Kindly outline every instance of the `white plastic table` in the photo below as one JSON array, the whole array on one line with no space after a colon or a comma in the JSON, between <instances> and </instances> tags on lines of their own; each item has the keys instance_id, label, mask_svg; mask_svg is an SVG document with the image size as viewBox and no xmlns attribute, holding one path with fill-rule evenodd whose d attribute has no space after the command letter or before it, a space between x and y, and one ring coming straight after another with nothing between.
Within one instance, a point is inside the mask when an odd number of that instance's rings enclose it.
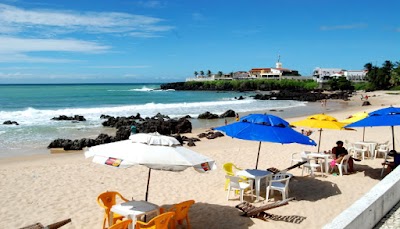
<instances>
[{"instance_id":1,"label":"white plastic table","mask_svg":"<svg viewBox=\"0 0 400 229\"><path fill-rule=\"evenodd\" d=\"M311 159L323 159L324 163L324 170L327 174L329 170L329 159L331 156L331 154L317 153L311 153L307 154L307 157Z\"/></svg>"},{"instance_id":2,"label":"white plastic table","mask_svg":"<svg viewBox=\"0 0 400 229\"><path fill-rule=\"evenodd\" d=\"M136 222L137 218L146 214L155 213L158 215L160 214L160 209L158 205L148 202L141 200L143 201L130 201L115 205L113 205L110 211L109 227L110 226L111 226L113 222L113 214L116 213L127 217L130 219L132 219L132 223L129 225L129 229L134 229Z\"/></svg>"},{"instance_id":3,"label":"white plastic table","mask_svg":"<svg viewBox=\"0 0 400 229\"><path fill-rule=\"evenodd\" d=\"M266 170L247 169L245 170L241 170L236 173L237 176L241 176L256 180L255 181L256 197L256 201L259 201L260 185L261 187L260 182L262 178L266 178L267 177L272 178L273 173Z\"/></svg>"},{"instance_id":4,"label":"white plastic table","mask_svg":"<svg viewBox=\"0 0 400 229\"><path fill-rule=\"evenodd\" d=\"M371 158L374 158L375 150L378 143L373 141L358 141L360 142L355 142L355 144L360 144L365 146L369 149L368 150L370 153Z\"/></svg>"}]
</instances>

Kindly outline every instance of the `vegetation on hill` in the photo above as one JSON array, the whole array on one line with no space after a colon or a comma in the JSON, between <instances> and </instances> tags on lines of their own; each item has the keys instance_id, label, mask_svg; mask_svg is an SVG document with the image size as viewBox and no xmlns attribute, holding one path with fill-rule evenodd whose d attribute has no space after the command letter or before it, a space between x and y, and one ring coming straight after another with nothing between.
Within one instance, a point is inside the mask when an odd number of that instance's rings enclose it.
<instances>
[{"instance_id":1,"label":"vegetation on hill","mask_svg":"<svg viewBox=\"0 0 400 229\"><path fill-rule=\"evenodd\" d=\"M201 81L192 81L177 83L169 83L161 85L161 89L168 89L172 88L178 90L197 90L230 91L251 91L258 90L262 91L279 90L285 89L290 90L311 90L315 89L319 86L315 81L311 80L304 80L306 81L299 80L281 79L283 80L260 79L256 79L252 80L229 80Z\"/></svg>"},{"instance_id":2,"label":"vegetation on hill","mask_svg":"<svg viewBox=\"0 0 400 229\"><path fill-rule=\"evenodd\" d=\"M252 80L225 80L203 81L193 81L161 84L161 89L190 90L202 90L225 91L252 91L256 90L265 91L286 89L287 90L310 91L318 88L319 87L318 83L312 80L307 80L285 79L280 80L262 79L254 79ZM368 71L367 76L367 82L355 83L348 80L344 77L334 78L329 81L326 89L333 90L364 90L368 91L379 90L385 90L389 89L396 90L400 90L400 62L394 63L388 60L383 63L381 67L374 66L370 63L365 64L364 67ZM194 74L195 76L199 75L203 77L205 74L204 70L199 72L195 71ZM209 69L206 73L209 78L212 75ZM218 76L220 76L224 73L218 71Z\"/></svg>"}]
</instances>

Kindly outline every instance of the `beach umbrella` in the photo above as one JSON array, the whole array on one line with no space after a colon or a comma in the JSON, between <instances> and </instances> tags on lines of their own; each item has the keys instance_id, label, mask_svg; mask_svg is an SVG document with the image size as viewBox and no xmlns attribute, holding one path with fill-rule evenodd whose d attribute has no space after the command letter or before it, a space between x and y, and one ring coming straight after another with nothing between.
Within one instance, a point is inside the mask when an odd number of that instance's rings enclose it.
<instances>
[{"instance_id":1,"label":"beach umbrella","mask_svg":"<svg viewBox=\"0 0 400 229\"><path fill-rule=\"evenodd\" d=\"M137 134L131 135L129 140L125 140L106 144L99 145L89 148L85 153L85 158L93 157L93 162L99 164L122 168L126 168L137 165L143 165L149 168L145 200L148 201L148 195L151 170L164 170L177 172L182 171L192 166L197 172L205 172L216 169L215 161L205 156L184 147L175 138L154 133L145 134L141 133Z\"/></svg>"},{"instance_id":2,"label":"beach umbrella","mask_svg":"<svg viewBox=\"0 0 400 229\"><path fill-rule=\"evenodd\" d=\"M318 153L320 150L320 145L321 141L322 129L334 129L339 130L344 129L345 123L340 122L335 118L331 116L323 114L315 114L317 115L312 115L307 117L306 119L290 123L290 124L294 126L298 126L314 128L318 128L320 132L319 136L318 149Z\"/></svg>"},{"instance_id":3,"label":"beach umbrella","mask_svg":"<svg viewBox=\"0 0 400 229\"><path fill-rule=\"evenodd\" d=\"M216 130L222 131L228 136L239 139L255 141L259 141L259 145L256 164L256 170L258 166L259 155L261 146L261 142L269 142L285 144L294 143L309 145L316 145L315 142L308 137L294 130L290 127L289 123L279 117L273 115L259 114L251 114L241 118L238 122L231 123L231 124L219 127L213 128Z\"/></svg>"},{"instance_id":4,"label":"beach umbrella","mask_svg":"<svg viewBox=\"0 0 400 229\"><path fill-rule=\"evenodd\" d=\"M340 121L341 122L346 124L350 124L363 119L367 117L368 117L368 113L364 111L365 112L358 112L352 115L345 119ZM364 141L365 133L365 126L363 129L363 136L362 140Z\"/></svg>"},{"instance_id":5,"label":"beach umbrella","mask_svg":"<svg viewBox=\"0 0 400 229\"><path fill-rule=\"evenodd\" d=\"M369 113L369 116L363 119L345 126L348 127L377 127L390 126L392 131L392 135L393 149L395 149L395 145L394 126L399 126L400 124L400 108L398 107L389 107L385 108L379 109Z\"/></svg>"}]
</instances>

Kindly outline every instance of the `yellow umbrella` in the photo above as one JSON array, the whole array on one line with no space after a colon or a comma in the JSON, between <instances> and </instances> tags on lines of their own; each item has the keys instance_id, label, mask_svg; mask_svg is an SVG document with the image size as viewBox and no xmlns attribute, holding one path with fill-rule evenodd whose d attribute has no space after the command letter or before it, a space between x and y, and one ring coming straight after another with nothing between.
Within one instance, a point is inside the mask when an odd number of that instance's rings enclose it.
<instances>
[{"instance_id":1,"label":"yellow umbrella","mask_svg":"<svg viewBox=\"0 0 400 229\"><path fill-rule=\"evenodd\" d=\"M350 116L346 119L339 121L343 123L350 124L356 122L365 118L368 117L368 113L364 111L365 112L359 112L354 114ZM365 130L365 126L363 129L363 140L364 142Z\"/></svg>"},{"instance_id":2,"label":"yellow umbrella","mask_svg":"<svg viewBox=\"0 0 400 229\"><path fill-rule=\"evenodd\" d=\"M331 116L323 114L315 114L317 115L308 116L306 119L290 123L290 125L296 126L300 126L314 128L320 128L320 133L318 147L318 153L320 149L320 143L321 139L322 129L335 129L339 130L344 129L344 126L348 124L340 122L337 119Z\"/></svg>"}]
</instances>

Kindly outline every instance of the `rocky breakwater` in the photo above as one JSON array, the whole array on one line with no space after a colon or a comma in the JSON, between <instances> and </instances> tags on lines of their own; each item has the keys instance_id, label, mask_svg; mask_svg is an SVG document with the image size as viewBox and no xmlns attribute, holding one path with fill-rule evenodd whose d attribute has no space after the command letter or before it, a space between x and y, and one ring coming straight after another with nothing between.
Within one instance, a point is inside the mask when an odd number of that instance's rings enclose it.
<instances>
[{"instance_id":1,"label":"rocky breakwater","mask_svg":"<svg viewBox=\"0 0 400 229\"><path fill-rule=\"evenodd\" d=\"M319 90L311 91L301 91L303 90L295 91L282 90L280 91L274 91L270 93L264 94L256 94L253 99L266 100L291 100L304 101L315 102L320 100L329 99L341 99L347 101L351 96L351 92L346 91L332 92L324 92Z\"/></svg>"},{"instance_id":2,"label":"rocky breakwater","mask_svg":"<svg viewBox=\"0 0 400 229\"><path fill-rule=\"evenodd\" d=\"M168 135L186 133L191 133L192 129L192 123L185 117L178 119L172 119L167 116L160 114L158 114L150 118L149 117L143 118L138 113L136 116L122 117L116 117L105 115L101 115L101 118L108 119L101 124L106 127L113 127L117 129L115 136L110 136L102 133L95 139L88 139L86 138L74 140L66 139L57 139L51 142L47 148L62 148L65 150L81 150L85 147L90 147L96 145L118 141L124 140L128 139L131 134L132 129L135 129L139 133L148 133L157 132L164 135Z\"/></svg>"}]
</instances>

